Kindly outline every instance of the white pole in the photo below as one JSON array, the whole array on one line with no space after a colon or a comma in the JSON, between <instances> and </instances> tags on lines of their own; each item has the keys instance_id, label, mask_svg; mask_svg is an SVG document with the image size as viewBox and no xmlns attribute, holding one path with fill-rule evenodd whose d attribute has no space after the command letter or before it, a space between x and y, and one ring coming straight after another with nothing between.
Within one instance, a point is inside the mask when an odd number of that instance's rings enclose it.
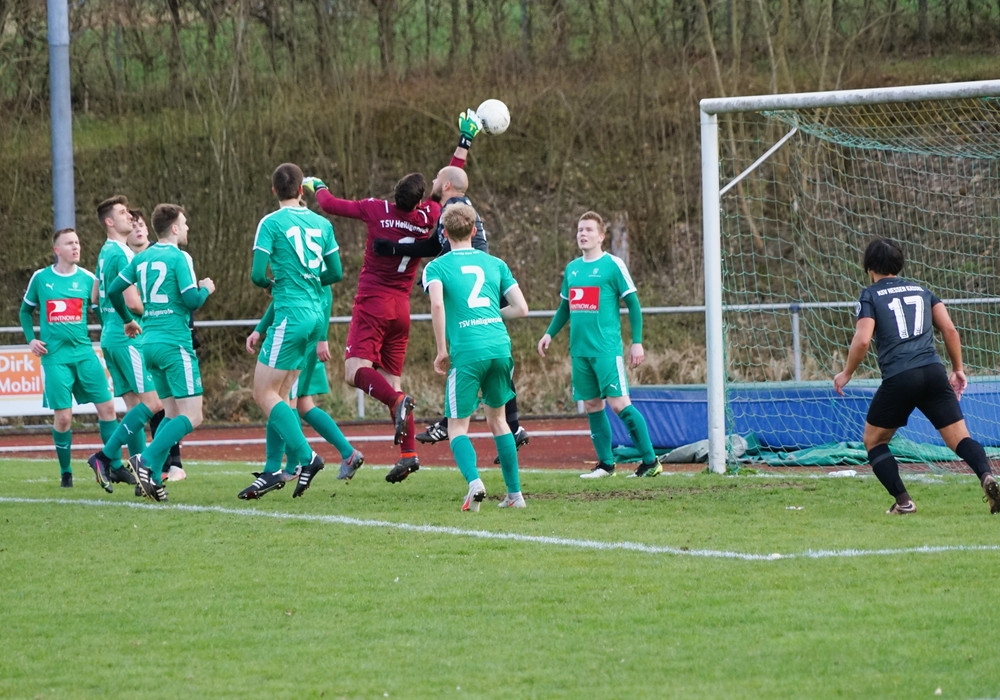
<instances>
[{"instance_id":1,"label":"white pole","mask_svg":"<svg viewBox=\"0 0 1000 700\"><path fill-rule=\"evenodd\" d=\"M718 473L726 472L724 347L723 342L720 193L719 172L718 117L701 110L703 214L703 234L707 368L707 398L709 454L709 470Z\"/></svg>"}]
</instances>

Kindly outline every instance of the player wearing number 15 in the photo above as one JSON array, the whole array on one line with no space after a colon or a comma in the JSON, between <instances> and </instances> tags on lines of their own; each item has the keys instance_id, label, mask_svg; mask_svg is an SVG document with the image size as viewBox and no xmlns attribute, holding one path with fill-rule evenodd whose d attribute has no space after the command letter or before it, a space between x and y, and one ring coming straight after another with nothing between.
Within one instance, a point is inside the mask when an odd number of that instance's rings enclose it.
<instances>
[{"instance_id":1,"label":"player wearing number 15","mask_svg":"<svg viewBox=\"0 0 1000 700\"><path fill-rule=\"evenodd\" d=\"M476 213L468 204L453 204L442 213L444 232L451 244L451 251L431 261L424 269L423 285L430 297L432 320L437 350L434 366L436 372L447 375L445 395L445 416L449 418L449 440L457 465L469 485L462 511L477 511L486 493L478 472L476 453L467 434L471 416L478 407L481 392L488 424L493 434L507 491L500 507L524 508L525 504L520 489L516 443L505 418L505 405L513 397L511 343L503 320L527 316L528 308L521 291L505 262L473 247L471 240L475 229ZM506 298L510 304L501 309L500 297Z\"/></svg>"},{"instance_id":2,"label":"player wearing number 15","mask_svg":"<svg viewBox=\"0 0 1000 700\"><path fill-rule=\"evenodd\" d=\"M162 470L170 450L202 422L202 384L197 357L193 349L189 324L190 312L201 307L216 287L211 279L196 280L192 257L177 246L187 244L189 231L185 210L177 204L164 203L156 206L151 217L158 242L133 258L110 285L107 294L119 315L125 322L125 334L134 335L141 332L124 301L124 291L133 284L137 288L143 305L142 324L142 354L166 414L153 439L141 454L131 456L128 462L137 477L142 495L157 501L166 501L167 495L162 483ZM147 420L149 409L141 402L123 418L123 423L131 423L134 411L142 411Z\"/></svg>"},{"instance_id":3,"label":"player wearing number 15","mask_svg":"<svg viewBox=\"0 0 1000 700\"><path fill-rule=\"evenodd\" d=\"M255 285L270 290L273 301L273 320L260 351L254 374L254 399L267 417L266 436L266 461L264 471L252 484L238 494L240 499L255 499L299 476L293 497L301 496L324 466L322 458L311 449L295 412L288 404L289 393L307 359L306 371L302 373L301 386L310 384L317 343L326 339L328 307L324 301L323 287L341 279L343 270L331 222L300 205L303 175L298 165L284 162L272 173L272 190L279 202L279 209L260 220L254 240L251 279ZM280 454L286 449L289 459L285 472L281 473ZM273 278L266 275L269 265Z\"/></svg>"},{"instance_id":4,"label":"player wearing number 15","mask_svg":"<svg viewBox=\"0 0 1000 700\"><path fill-rule=\"evenodd\" d=\"M872 284L862 291L856 310L857 321L844 370L834 377L834 389L840 395L867 354L871 341L875 341L882 381L871 402L866 418L863 439L872 471L895 501L887 513L903 515L917 511L900 477L898 464L888 446L898 428L906 425L913 409L919 409L939 432L948 447L967 463L979 478L992 514L1000 513L1000 487L992 474L988 458L982 446L970 436L958 401L968 384L963 368L960 336L942 302L919 283L897 277L905 262L902 246L892 239L878 238L868 243L863 258L864 269ZM934 345L934 328L941 332L952 369L948 375Z\"/></svg>"}]
</instances>

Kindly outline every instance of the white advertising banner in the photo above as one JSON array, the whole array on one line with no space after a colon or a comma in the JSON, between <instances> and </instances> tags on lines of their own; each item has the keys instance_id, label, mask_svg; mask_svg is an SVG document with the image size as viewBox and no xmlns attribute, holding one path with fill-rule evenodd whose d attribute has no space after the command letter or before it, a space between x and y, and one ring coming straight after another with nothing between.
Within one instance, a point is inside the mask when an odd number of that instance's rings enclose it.
<instances>
[{"instance_id":1,"label":"white advertising banner","mask_svg":"<svg viewBox=\"0 0 1000 700\"><path fill-rule=\"evenodd\" d=\"M31 352L27 345L0 346L0 413L1 417L52 415L52 410L43 407L43 384L40 359ZM74 400L73 413L96 413L93 404L77 405ZM115 407L117 412L122 413L126 408L121 398L115 398ZM103 355L99 345L95 344L94 348L103 366L104 362ZM110 388L110 375L108 378Z\"/></svg>"}]
</instances>

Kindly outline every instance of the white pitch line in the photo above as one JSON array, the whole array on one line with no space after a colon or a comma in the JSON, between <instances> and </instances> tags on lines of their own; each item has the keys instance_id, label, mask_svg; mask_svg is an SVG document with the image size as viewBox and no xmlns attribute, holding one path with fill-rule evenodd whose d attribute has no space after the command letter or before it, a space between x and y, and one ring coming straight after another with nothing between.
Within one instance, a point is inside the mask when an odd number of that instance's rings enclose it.
<instances>
[{"instance_id":1,"label":"white pitch line","mask_svg":"<svg viewBox=\"0 0 1000 700\"><path fill-rule=\"evenodd\" d=\"M8 497L0 497L1 503L72 505L129 508L154 511L173 510L197 513L209 513L242 517L254 517L345 525L370 528L390 528L406 532L509 541L602 551L628 551L641 553L751 561L772 561L794 559L814 559L853 558L865 556L897 556L905 554L934 554L954 552L1000 551L1000 545L929 545L907 548L880 549L812 550L796 553L759 554L719 550L681 548L632 542L610 542L569 538L527 535L511 533L365 519L333 515L302 514L179 504L157 505L140 502L113 502L88 499L39 499Z\"/></svg>"}]
</instances>

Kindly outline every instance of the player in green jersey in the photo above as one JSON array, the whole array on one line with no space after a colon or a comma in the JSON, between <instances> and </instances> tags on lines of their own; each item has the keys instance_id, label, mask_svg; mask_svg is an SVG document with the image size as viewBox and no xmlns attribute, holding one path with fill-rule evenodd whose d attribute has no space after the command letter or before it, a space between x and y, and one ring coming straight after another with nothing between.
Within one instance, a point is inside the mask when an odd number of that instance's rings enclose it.
<instances>
[{"instance_id":1,"label":"player in green jersey","mask_svg":"<svg viewBox=\"0 0 1000 700\"><path fill-rule=\"evenodd\" d=\"M78 266L81 248L77 232L72 229L62 229L53 235L55 262L52 266L36 271L30 279L20 310L21 325L31 352L41 359L44 387L43 404L54 411L52 434L60 470L62 487L72 487L71 451L72 441L71 425L73 398L78 404L95 403L102 439L107 439L117 427L114 407L105 372L95 352L87 330L87 314L97 281L93 274ZM37 309L40 320L40 337L36 337L33 326L33 315ZM112 490L106 475L103 483L98 473L98 483L108 491Z\"/></svg>"},{"instance_id":2,"label":"player in green jersey","mask_svg":"<svg viewBox=\"0 0 1000 700\"><path fill-rule=\"evenodd\" d=\"M298 378L290 391L290 402L296 409L300 417L341 454L342 462L337 478L349 481L364 462L363 454L352 446L332 417L316 404L315 396L329 393L329 383L325 367L316 364L317 361L324 363L332 358L327 339L328 323L332 301L332 291L330 287L323 287L324 315L327 321L322 340L317 343L316 351L305 358ZM260 339L273 324L275 306L271 303L246 342L246 350L253 355ZM311 377L307 385L303 383L303 377L308 372Z\"/></svg>"},{"instance_id":3,"label":"player in green jersey","mask_svg":"<svg viewBox=\"0 0 1000 700\"><path fill-rule=\"evenodd\" d=\"M301 206L303 172L295 163L282 163L272 173L272 190L279 201L279 209L260 219L254 239L251 279L255 285L270 290L273 299L274 319L259 353L254 373L254 399L267 417L265 467L252 484L238 494L240 499L256 499L270 491L282 488L286 482L298 478L293 497L301 496L324 466L323 458L312 450L303 432L298 416L288 403L291 387L299 377L303 363L314 354L328 323L322 304L322 288L342 278L342 267L332 225L328 220ZM310 361L300 379L304 386L308 385L315 362ZM281 458L286 449L291 457L285 470L281 470ZM266 275L269 266L273 277Z\"/></svg>"},{"instance_id":4,"label":"player in green jersey","mask_svg":"<svg viewBox=\"0 0 1000 700\"><path fill-rule=\"evenodd\" d=\"M135 255L126 243L134 225L125 195L116 195L101 202L97 208L97 218L105 229L106 239L97 259L97 301L102 323L101 346L107 368L111 376L115 395L121 397L129 412L142 402L151 416L163 408L155 390L151 375L145 366L139 340L126 335L123 323L108 298L107 289ZM106 462L101 459L102 454L120 454L122 444L128 445L129 455L141 454L146 446L144 425L135 426L123 420L101 451L90 456L88 462L100 481L135 483L130 470L121 468L121 460ZM142 302L136 289L131 287L125 290L124 299L130 310L137 314L142 314Z\"/></svg>"},{"instance_id":5,"label":"player in green jersey","mask_svg":"<svg viewBox=\"0 0 1000 700\"><path fill-rule=\"evenodd\" d=\"M133 225L126 242L132 253L138 255L155 242L150 240L144 212L140 209L130 209L129 212L132 217ZM163 477L164 481L179 481L186 478L181 457L180 443L171 447L167 463L164 469ZM148 423L151 432L154 436L165 417L165 413L161 406L160 410L154 412ZM192 335L192 347L196 352L200 347L200 342L194 326L194 315L192 311L189 322Z\"/></svg>"},{"instance_id":6,"label":"player in green jersey","mask_svg":"<svg viewBox=\"0 0 1000 700\"><path fill-rule=\"evenodd\" d=\"M572 379L574 399L583 401L599 463L591 472L583 474L581 478L599 478L612 476L615 472L610 423L605 412L605 401L624 423L642 457L642 463L631 476L657 476L663 469L653 449L645 419L631 403L623 355L620 315L620 300L624 299L629 312L632 340L629 356L630 367L635 368L645 359L642 344L642 317L635 287L625 263L619 258L602 250L606 229L602 216L589 210L578 220L577 242L583 255L566 266L560 295L562 299L555 316L538 344L538 352L543 358L553 338L569 320L570 326L569 350L572 362Z\"/></svg>"},{"instance_id":7,"label":"player in green jersey","mask_svg":"<svg viewBox=\"0 0 1000 700\"><path fill-rule=\"evenodd\" d=\"M191 256L177 247L187 243L189 230L185 209L177 204L158 204L150 217L159 242L133 259L110 285L108 295L114 307L125 322L125 333L133 337L141 332L143 357L152 374L157 393L163 403L166 416L153 439L141 454L130 456L128 463L135 472L143 495L157 501L168 500L162 481L162 470L171 446L179 442L202 422L202 385L198 361L193 349L189 325L190 311L201 307L216 287L210 277L197 281ZM125 305L124 292L132 284L138 289L143 305L142 326L141 330ZM140 426L148 419L148 409L141 403L123 417L123 423L138 419L134 412L143 411Z\"/></svg>"},{"instance_id":8,"label":"player in green jersey","mask_svg":"<svg viewBox=\"0 0 1000 700\"><path fill-rule=\"evenodd\" d=\"M481 393L487 422L494 436L507 493L499 507L525 508L519 481L517 448L505 415L505 405L513 396L511 342L503 320L527 316L528 310L524 297L505 262L471 246L476 218L475 210L467 204L453 204L440 217L452 251L432 260L423 271L423 285L430 297L432 318L437 350L433 368L439 374L446 375L445 414L449 419L449 441L457 465L469 485L461 510L476 512L485 497L485 487L478 473L476 452L467 434L471 416L478 407ZM501 295L509 301L508 307L500 308Z\"/></svg>"}]
</instances>

